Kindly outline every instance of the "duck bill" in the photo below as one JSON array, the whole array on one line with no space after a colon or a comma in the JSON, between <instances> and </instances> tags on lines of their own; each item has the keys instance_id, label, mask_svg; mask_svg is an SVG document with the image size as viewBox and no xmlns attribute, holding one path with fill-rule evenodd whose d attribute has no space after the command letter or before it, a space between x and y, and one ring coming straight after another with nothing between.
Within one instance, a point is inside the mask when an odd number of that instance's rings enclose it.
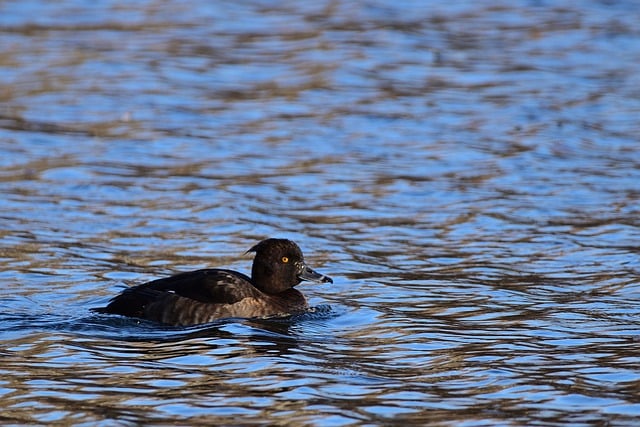
<instances>
[{"instance_id":1,"label":"duck bill","mask_svg":"<svg viewBox=\"0 0 640 427\"><path fill-rule=\"evenodd\" d=\"M333 283L333 280L329 277L325 275L319 273L315 271L303 263L300 263L298 277L300 280L313 282L318 283Z\"/></svg>"}]
</instances>

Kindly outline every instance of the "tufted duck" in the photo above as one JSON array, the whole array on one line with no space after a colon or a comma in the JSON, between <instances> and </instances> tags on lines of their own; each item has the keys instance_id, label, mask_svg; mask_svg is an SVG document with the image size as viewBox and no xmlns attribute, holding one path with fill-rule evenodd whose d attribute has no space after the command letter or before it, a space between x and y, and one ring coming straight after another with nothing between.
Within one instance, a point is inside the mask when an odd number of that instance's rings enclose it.
<instances>
[{"instance_id":1,"label":"tufted duck","mask_svg":"<svg viewBox=\"0 0 640 427\"><path fill-rule=\"evenodd\" d=\"M334 283L330 277L315 272L305 264L302 252L296 243L290 240L270 238L262 241L247 251L256 253L253 263L251 278L239 272L223 269L204 269L178 274L139 285L127 289L112 299L106 307L93 309L96 312L122 315L157 321L165 324L185 326L206 323L222 318L237 317L247 318L284 316L305 311L308 307L305 297L294 287L304 280L320 283Z\"/></svg>"}]
</instances>

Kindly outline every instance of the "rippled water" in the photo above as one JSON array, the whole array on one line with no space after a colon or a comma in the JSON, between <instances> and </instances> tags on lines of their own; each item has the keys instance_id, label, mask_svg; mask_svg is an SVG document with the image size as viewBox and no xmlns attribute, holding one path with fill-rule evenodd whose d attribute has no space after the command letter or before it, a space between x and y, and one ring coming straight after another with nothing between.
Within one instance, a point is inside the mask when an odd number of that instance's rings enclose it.
<instances>
[{"instance_id":1,"label":"rippled water","mask_svg":"<svg viewBox=\"0 0 640 427\"><path fill-rule=\"evenodd\" d=\"M640 149L640 12L635 1L328 2L86 2L0 2L0 305L0 420L1 424L362 425L635 425L640 417ZM258 240L269 237L288 237L300 243L310 264L335 279L334 285L301 285L315 311L298 317L267 321L233 320L183 330L89 312L126 286L181 271L215 265L249 272L251 258L242 254Z\"/></svg>"}]
</instances>

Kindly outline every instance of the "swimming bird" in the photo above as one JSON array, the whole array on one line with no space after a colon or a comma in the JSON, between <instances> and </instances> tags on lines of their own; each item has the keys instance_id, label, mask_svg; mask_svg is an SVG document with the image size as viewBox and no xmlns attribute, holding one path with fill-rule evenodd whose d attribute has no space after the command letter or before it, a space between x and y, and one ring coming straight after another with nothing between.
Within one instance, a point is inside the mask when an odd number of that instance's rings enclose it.
<instances>
[{"instance_id":1,"label":"swimming bird","mask_svg":"<svg viewBox=\"0 0 640 427\"><path fill-rule=\"evenodd\" d=\"M236 271L225 269L202 269L155 280L129 288L109 301L106 307L91 309L97 312L146 319L170 325L183 326L208 323L218 319L235 317L244 318L261 318L285 316L306 311L308 307L305 297L294 287L304 280L319 283L334 283L331 278L316 272L306 265L302 252L298 245L291 240L270 238L260 242L246 252L255 252L251 277Z\"/></svg>"}]
</instances>

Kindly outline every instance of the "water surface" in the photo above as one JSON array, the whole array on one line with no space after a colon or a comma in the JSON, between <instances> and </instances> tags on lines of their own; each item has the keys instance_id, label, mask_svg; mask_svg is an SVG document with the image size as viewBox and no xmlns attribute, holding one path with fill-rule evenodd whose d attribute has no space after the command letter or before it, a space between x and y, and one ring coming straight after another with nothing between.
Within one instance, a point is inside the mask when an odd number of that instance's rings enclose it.
<instances>
[{"instance_id":1,"label":"water surface","mask_svg":"<svg viewBox=\"0 0 640 427\"><path fill-rule=\"evenodd\" d=\"M402 2L134 2L3 2L0 6L0 306L0 421L4 424L119 425L469 425L635 425L640 414L640 297L639 264L640 128L640 13L635 2ZM249 272L251 258L243 252L265 237L287 237L298 242L312 266L334 278L334 285L301 285L315 312L284 320L229 320L184 330L89 312L127 286L184 270L220 266Z\"/></svg>"}]
</instances>

